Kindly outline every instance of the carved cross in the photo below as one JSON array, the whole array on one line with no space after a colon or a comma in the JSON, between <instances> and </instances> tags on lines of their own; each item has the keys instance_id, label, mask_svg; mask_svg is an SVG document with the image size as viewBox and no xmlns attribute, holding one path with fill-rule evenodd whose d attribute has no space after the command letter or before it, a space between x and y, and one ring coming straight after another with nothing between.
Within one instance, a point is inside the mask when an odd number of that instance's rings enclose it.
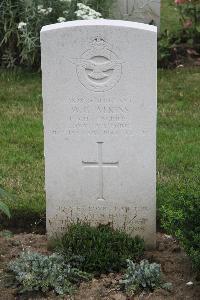
<instances>
[{"instance_id":1,"label":"carved cross","mask_svg":"<svg viewBox=\"0 0 200 300\"><path fill-rule=\"evenodd\" d=\"M103 168L108 167L115 167L115 168L119 166L119 162L103 162L103 142L97 142L98 150L98 160L93 162L83 161L82 162L83 166L86 167L97 167L99 171L99 195L97 199L97 200L101 201L105 201L104 196L103 190L104 190L103 172Z\"/></svg>"}]
</instances>

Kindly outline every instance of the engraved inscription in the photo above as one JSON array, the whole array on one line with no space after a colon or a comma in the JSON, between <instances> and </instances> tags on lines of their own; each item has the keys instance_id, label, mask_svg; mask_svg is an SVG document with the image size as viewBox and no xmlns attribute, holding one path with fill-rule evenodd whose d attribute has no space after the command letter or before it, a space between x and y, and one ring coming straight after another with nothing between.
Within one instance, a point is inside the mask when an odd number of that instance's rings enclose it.
<instances>
[{"instance_id":1,"label":"engraved inscription","mask_svg":"<svg viewBox=\"0 0 200 300\"><path fill-rule=\"evenodd\" d=\"M97 142L98 148L98 161L96 162L90 162L82 161L83 166L86 167L98 167L99 171L99 195L97 200L102 201L104 201L103 188L104 184L103 177L103 168L106 167L117 167L119 166L119 162L103 162L103 152L102 145L103 147L103 142Z\"/></svg>"},{"instance_id":2,"label":"engraved inscription","mask_svg":"<svg viewBox=\"0 0 200 300\"><path fill-rule=\"evenodd\" d=\"M121 99L101 97L85 98L82 97L78 98L74 97L66 100L66 104L68 103L70 106L66 121L67 121L66 127L67 125L66 135L72 136L75 135L84 134L93 136L102 135L117 135L121 133L125 135L133 135L134 131L131 124L132 124L131 117L132 119L132 114L130 113L134 104L134 100L130 98L121 98Z\"/></svg>"},{"instance_id":3,"label":"engraved inscription","mask_svg":"<svg viewBox=\"0 0 200 300\"><path fill-rule=\"evenodd\" d=\"M98 139L100 139L96 136L116 136L122 134L125 136L131 136L135 135L135 131L132 123L134 106L137 109L134 98L128 98L124 97L120 98L110 97L111 98L103 97L72 97L64 100L66 105L65 112L66 110L65 126L59 127L61 128L55 127L51 128L51 132L53 135L57 134L61 134L67 137L71 137L80 135L94 136Z\"/></svg>"},{"instance_id":4,"label":"engraved inscription","mask_svg":"<svg viewBox=\"0 0 200 300\"><path fill-rule=\"evenodd\" d=\"M121 77L122 71L122 62L114 52L110 49L111 47L101 36L97 36L92 40L91 48L82 54L81 58L71 59L70 61L76 65L76 70L78 78L81 84L86 88L93 91L98 92L103 92L112 89L119 81Z\"/></svg>"},{"instance_id":5,"label":"engraved inscription","mask_svg":"<svg viewBox=\"0 0 200 300\"><path fill-rule=\"evenodd\" d=\"M62 206L58 207L56 216L48 221L53 228L57 228L59 232L65 231L67 226L74 222L74 220L86 222L94 225L103 224L108 224L114 228L116 227L116 223L118 228L125 230L130 234L136 235L137 234L143 235L147 229L148 224L149 208L145 206L119 207L113 207L109 208L106 206L94 206L90 206L84 207L80 206L72 207L64 207ZM120 219L120 224L116 221Z\"/></svg>"}]
</instances>

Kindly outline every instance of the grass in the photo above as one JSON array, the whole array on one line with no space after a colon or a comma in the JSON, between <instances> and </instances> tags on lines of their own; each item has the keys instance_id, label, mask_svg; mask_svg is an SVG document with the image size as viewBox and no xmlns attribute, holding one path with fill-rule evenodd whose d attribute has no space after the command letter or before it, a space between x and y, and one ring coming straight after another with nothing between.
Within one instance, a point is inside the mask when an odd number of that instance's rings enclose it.
<instances>
[{"instance_id":1,"label":"grass","mask_svg":"<svg viewBox=\"0 0 200 300\"><path fill-rule=\"evenodd\" d=\"M157 191L158 207L163 204L167 200L173 201L173 195L177 194L186 189L191 193L200 194L200 188L199 184L200 174L200 103L200 87L199 83L200 77L200 69L181 69L172 71L159 71L158 88L159 92L158 97L158 134L157 149L158 153L157 160L158 164L157 185Z\"/></svg>"},{"instance_id":2,"label":"grass","mask_svg":"<svg viewBox=\"0 0 200 300\"><path fill-rule=\"evenodd\" d=\"M37 220L44 215L45 209L44 180L43 137L42 113L41 78L39 74L33 74L22 72L15 72L1 71L0 78L0 137L0 155L1 159L0 164L0 186L9 192L15 195L15 200L7 200L14 216L11 220L15 226L21 226L26 223L25 218L28 224ZM182 69L172 70L160 70L158 73L158 106L157 173L157 194L158 208L168 200L173 201L174 195L179 193L186 186L191 193L195 193L200 192L200 187L199 183L200 177L200 100L200 69Z\"/></svg>"},{"instance_id":3,"label":"grass","mask_svg":"<svg viewBox=\"0 0 200 300\"><path fill-rule=\"evenodd\" d=\"M7 200L12 211L12 218L13 226L23 227L24 224L34 224L34 221L44 217L45 209L44 176L43 141L42 111L41 78L39 73L34 74L23 72L11 72L0 70L0 77L0 186L16 196L14 200ZM157 198L158 208L168 200L173 202L173 197L187 189L191 193L200 194L200 105L200 69L178 69L176 70L160 70L158 74L158 137L157 148L158 152L157 173ZM176 32L179 28L178 17L173 0L161 0L161 31L168 29Z\"/></svg>"},{"instance_id":4,"label":"grass","mask_svg":"<svg viewBox=\"0 0 200 300\"><path fill-rule=\"evenodd\" d=\"M40 77L38 74L12 73L2 71L0 77L1 86L0 93L0 134L1 138L0 143L0 155L1 159L0 166L0 186L10 192L16 195L15 199L8 202L12 209L14 214L20 215L28 218L30 225L31 216L38 218L45 209L44 190L44 172L43 149L42 103ZM20 223L24 223L22 218Z\"/></svg>"}]
</instances>

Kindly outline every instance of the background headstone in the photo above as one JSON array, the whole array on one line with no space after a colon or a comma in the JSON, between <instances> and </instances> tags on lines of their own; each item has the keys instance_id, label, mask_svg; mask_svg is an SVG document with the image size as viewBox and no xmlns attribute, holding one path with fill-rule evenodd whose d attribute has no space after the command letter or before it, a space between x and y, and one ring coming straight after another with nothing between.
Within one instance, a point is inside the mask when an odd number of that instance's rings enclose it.
<instances>
[{"instance_id":1,"label":"background headstone","mask_svg":"<svg viewBox=\"0 0 200 300\"><path fill-rule=\"evenodd\" d=\"M156 80L156 54L157 42L156 27L132 22L104 20L94 20L92 21L76 21L45 26L41 33L43 86L44 115L45 159L45 173L47 208L47 230L49 235L63 231L69 223L79 220L88 222L94 225L101 223L112 225L116 228L120 228L133 235L138 234L144 237L149 246L154 246L155 241L156 207Z\"/></svg>"},{"instance_id":2,"label":"background headstone","mask_svg":"<svg viewBox=\"0 0 200 300\"><path fill-rule=\"evenodd\" d=\"M113 4L113 15L114 19L122 20L126 20L143 23L155 25L159 27L160 25L160 0L115 0Z\"/></svg>"}]
</instances>

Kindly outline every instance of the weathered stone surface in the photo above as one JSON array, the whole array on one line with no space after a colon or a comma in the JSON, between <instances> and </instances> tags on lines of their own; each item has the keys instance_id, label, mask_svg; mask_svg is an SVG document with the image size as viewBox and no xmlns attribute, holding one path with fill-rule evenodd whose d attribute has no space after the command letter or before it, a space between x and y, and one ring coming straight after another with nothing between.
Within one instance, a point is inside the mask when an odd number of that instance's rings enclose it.
<instances>
[{"instance_id":1,"label":"weathered stone surface","mask_svg":"<svg viewBox=\"0 0 200 300\"><path fill-rule=\"evenodd\" d=\"M131 21L138 22L155 25L159 27L160 25L160 0L115 0L113 6L113 15L115 19L127 20Z\"/></svg>"},{"instance_id":2,"label":"weathered stone surface","mask_svg":"<svg viewBox=\"0 0 200 300\"><path fill-rule=\"evenodd\" d=\"M156 202L155 196L156 176L156 40L156 27L138 23L106 20L94 20L92 21L77 21L45 26L41 33L44 113L45 163L45 173L47 208L47 230L49 235L63 231L69 223L79 220L89 222L95 225L102 223L109 223L116 228L120 228L133 235L138 234L144 237L149 246L155 246Z\"/></svg>"}]
</instances>

